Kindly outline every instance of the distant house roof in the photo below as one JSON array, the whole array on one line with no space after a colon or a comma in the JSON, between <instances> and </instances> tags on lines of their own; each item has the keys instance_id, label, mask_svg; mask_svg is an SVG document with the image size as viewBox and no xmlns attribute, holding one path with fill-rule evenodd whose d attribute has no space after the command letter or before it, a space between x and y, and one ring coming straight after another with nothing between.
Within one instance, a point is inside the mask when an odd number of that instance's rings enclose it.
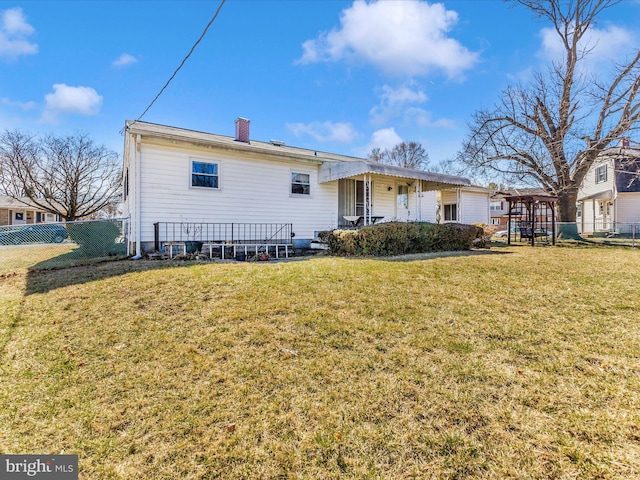
<instances>
[{"instance_id":1,"label":"distant house roof","mask_svg":"<svg viewBox=\"0 0 640 480\"><path fill-rule=\"evenodd\" d=\"M514 188L509 190L499 191L495 191L491 198L495 197L499 198L508 196L537 195L550 195L542 188Z\"/></svg>"},{"instance_id":2,"label":"distant house roof","mask_svg":"<svg viewBox=\"0 0 640 480\"><path fill-rule=\"evenodd\" d=\"M32 203L28 198L24 197L19 200L12 198L14 197L0 195L0 208L21 209L30 209L41 210L40 207L35 207Z\"/></svg>"}]
</instances>

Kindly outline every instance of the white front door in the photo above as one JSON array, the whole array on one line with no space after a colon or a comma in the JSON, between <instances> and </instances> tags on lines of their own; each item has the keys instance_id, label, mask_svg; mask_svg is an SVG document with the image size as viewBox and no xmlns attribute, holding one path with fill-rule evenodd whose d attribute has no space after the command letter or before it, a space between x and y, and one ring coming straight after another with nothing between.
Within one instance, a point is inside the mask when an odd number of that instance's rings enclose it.
<instances>
[{"instance_id":1,"label":"white front door","mask_svg":"<svg viewBox=\"0 0 640 480\"><path fill-rule=\"evenodd\" d=\"M397 184L396 189L396 218L400 221L408 221L410 216L409 203L409 188L407 184Z\"/></svg>"}]
</instances>

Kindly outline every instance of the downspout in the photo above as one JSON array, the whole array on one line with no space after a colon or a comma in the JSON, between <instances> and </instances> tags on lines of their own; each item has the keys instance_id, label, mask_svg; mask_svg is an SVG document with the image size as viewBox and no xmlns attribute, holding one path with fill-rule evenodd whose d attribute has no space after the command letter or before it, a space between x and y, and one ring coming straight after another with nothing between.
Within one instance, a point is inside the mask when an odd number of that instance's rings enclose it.
<instances>
[{"instance_id":1,"label":"downspout","mask_svg":"<svg viewBox=\"0 0 640 480\"><path fill-rule=\"evenodd\" d=\"M141 248L141 180L141 157L140 153L141 147L141 136L139 133L136 137L135 146L135 156L134 154L135 161L137 178L136 181L137 184L136 193L136 256L141 256L142 251Z\"/></svg>"}]
</instances>

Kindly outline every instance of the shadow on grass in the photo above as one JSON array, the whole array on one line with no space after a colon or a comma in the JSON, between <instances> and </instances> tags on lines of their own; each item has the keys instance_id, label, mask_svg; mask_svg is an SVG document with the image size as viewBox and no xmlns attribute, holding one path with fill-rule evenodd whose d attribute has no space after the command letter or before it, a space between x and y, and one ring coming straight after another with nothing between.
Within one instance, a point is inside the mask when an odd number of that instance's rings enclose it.
<instances>
[{"instance_id":1,"label":"shadow on grass","mask_svg":"<svg viewBox=\"0 0 640 480\"><path fill-rule=\"evenodd\" d=\"M262 265L303 261L326 257L328 255L313 255L294 257L288 259L272 260L268 262L239 262L232 260L212 260L208 261L194 260L131 260L125 257L116 256L97 258L91 258L83 257L77 250L40 262L28 269L25 295L49 292L56 289L124 275L134 272L191 267L195 265L233 264L239 265L250 263L256 263ZM348 260L366 260L400 262L407 262L439 258L465 256L499 254L510 253L501 251L488 250L481 250L423 253L389 257L339 257Z\"/></svg>"},{"instance_id":2,"label":"shadow on grass","mask_svg":"<svg viewBox=\"0 0 640 480\"><path fill-rule=\"evenodd\" d=\"M384 257L345 257L352 259L358 258L361 259L371 259L384 261L401 262L409 262L419 260L424 260L451 257L458 257L484 255L502 255L512 253L507 251L499 251L487 249L475 249L477 250L457 251L431 252L409 254L396 256Z\"/></svg>"},{"instance_id":3,"label":"shadow on grass","mask_svg":"<svg viewBox=\"0 0 640 480\"><path fill-rule=\"evenodd\" d=\"M112 256L99 258L66 258L67 262L63 264L58 257L34 266L28 270L25 294L29 295L39 293L45 293L57 289L123 275L133 272L160 269L165 269L191 265L198 262L171 262L142 260L136 261L123 257Z\"/></svg>"}]
</instances>

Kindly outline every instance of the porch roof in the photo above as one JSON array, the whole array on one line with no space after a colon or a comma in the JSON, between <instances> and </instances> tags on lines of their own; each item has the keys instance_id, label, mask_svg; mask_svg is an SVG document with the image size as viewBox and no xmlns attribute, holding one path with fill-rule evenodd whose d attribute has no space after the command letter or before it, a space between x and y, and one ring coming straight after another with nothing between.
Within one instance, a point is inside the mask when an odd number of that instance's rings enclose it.
<instances>
[{"instance_id":1,"label":"porch roof","mask_svg":"<svg viewBox=\"0 0 640 480\"><path fill-rule=\"evenodd\" d=\"M434 173L430 172L406 168L369 161L361 160L360 161L340 162L325 162L320 166L319 175L319 183L323 183L368 174L374 174L416 180L421 180L433 183L460 186L470 186L471 183L469 179L452 175Z\"/></svg>"},{"instance_id":2,"label":"porch roof","mask_svg":"<svg viewBox=\"0 0 640 480\"><path fill-rule=\"evenodd\" d=\"M584 197L578 199L579 202L587 200L595 200L610 199L614 198L613 190L610 189L608 190L596 193L592 195Z\"/></svg>"}]
</instances>

